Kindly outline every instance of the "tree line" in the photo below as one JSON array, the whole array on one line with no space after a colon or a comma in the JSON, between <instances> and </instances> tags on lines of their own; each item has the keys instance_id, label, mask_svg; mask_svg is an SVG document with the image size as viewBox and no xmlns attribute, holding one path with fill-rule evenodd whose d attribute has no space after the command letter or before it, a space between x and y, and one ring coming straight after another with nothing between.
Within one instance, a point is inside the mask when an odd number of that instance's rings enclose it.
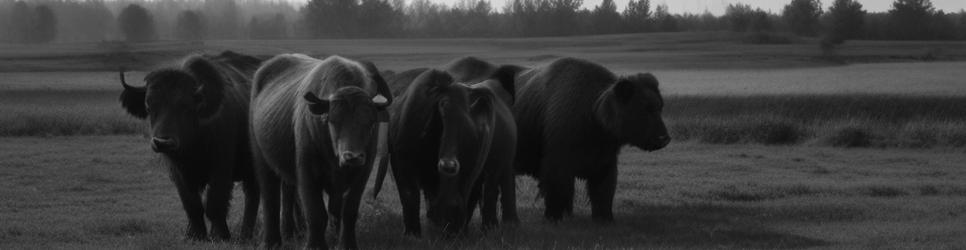
<instances>
[{"instance_id":1,"label":"tree line","mask_svg":"<svg viewBox=\"0 0 966 250\"><path fill-rule=\"evenodd\" d=\"M752 38L766 42L778 33L822 38L823 43L838 44L850 39L919 40L966 40L966 11L946 13L933 7L930 0L895 0L888 12L868 13L856 0L834 0L826 7L818 0L790 0L780 13L772 13L744 4L730 4L724 15L681 13L670 13L664 4L655 5L649 0L632 0L620 11L614 0L604 0L592 9L581 8L582 0L511 0L501 9L495 10L488 0L461 0L450 6L427 0L311 0L303 6L297 7L281 1L247 0L126 0L114 1L92 0L40 0L34 1L0 0L0 41L16 43L29 43L121 40L138 42L158 40L342 38L455 37L509 37L560 36L627 33L729 30L733 32L746 33Z\"/></svg>"}]
</instances>

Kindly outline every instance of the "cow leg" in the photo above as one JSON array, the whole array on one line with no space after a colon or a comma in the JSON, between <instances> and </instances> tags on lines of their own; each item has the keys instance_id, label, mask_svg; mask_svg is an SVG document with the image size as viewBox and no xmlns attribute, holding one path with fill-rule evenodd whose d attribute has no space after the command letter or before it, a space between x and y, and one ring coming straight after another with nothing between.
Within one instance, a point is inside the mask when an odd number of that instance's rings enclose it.
<instances>
[{"instance_id":1,"label":"cow leg","mask_svg":"<svg viewBox=\"0 0 966 250\"><path fill-rule=\"evenodd\" d=\"M286 238L295 238L298 230L298 222L301 221L296 219L299 215L297 199L297 191L294 185L282 184L282 193L281 202L282 206L281 225L282 235Z\"/></svg>"},{"instance_id":2,"label":"cow leg","mask_svg":"<svg viewBox=\"0 0 966 250\"><path fill-rule=\"evenodd\" d=\"M420 195L418 186L416 182L418 180L416 176L406 173L407 168L404 167L403 164L392 164L393 169L392 173L397 186L400 201L402 205L403 215L405 228L403 234L416 237L421 237L420 218Z\"/></svg>"},{"instance_id":3,"label":"cow leg","mask_svg":"<svg viewBox=\"0 0 966 250\"><path fill-rule=\"evenodd\" d=\"M229 240L231 235L227 225L227 217L230 199L231 198L234 184L231 171L226 171L229 173L218 173L218 175L212 175L207 192L205 211L208 218L211 223L210 233L209 236L216 240Z\"/></svg>"},{"instance_id":4,"label":"cow leg","mask_svg":"<svg viewBox=\"0 0 966 250\"><path fill-rule=\"evenodd\" d=\"M587 189L592 207L592 217L595 221L604 222L609 222L613 221L613 217L612 206L616 188L616 178L617 174L616 159L614 161L604 164L602 173L597 176L593 176L587 180Z\"/></svg>"},{"instance_id":5,"label":"cow leg","mask_svg":"<svg viewBox=\"0 0 966 250\"><path fill-rule=\"evenodd\" d=\"M329 249L325 240L325 234L328 218L323 197L323 190L321 184L311 173L315 166L314 164L307 164L305 160L300 160L297 170L297 179L299 196L302 207L302 212L307 223L307 233L304 249Z\"/></svg>"},{"instance_id":6,"label":"cow leg","mask_svg":"<svg viewBox=\"0 0 966 250\"><path fill-rule=\"evenodd\" d=\"M279 246L281 242L281 238L279 230L279 211L280 201L279 196L281 183L279 179L272 170L268 169L268 166L260 165L255 166L256 173L259 179L259 188L261 189L262 199L261 201L263 213L263 243L265 248L273 248Z\"/></svg>"},{"instance_id":7,"label":"cow leg","mask_svg":"<svg viewBox=\"0 0 966 250\"><path fill-rule=\"evenodd\" d=\"M497 226L498 225L497 206L499 195L499 189L502 181L499 174L488 176L484 181L482 192L483 200L481 206L481 213L482 227L483 231L486 231Z\"/></svg>"},{"instance_id":8,"label":"cow leg","mask_svg":"<svg viewBox=\"0 0 966 250\"><path fill-rule=\"evenodd\" d=\"M260 198L259 188L257 183L253 178L249 178L243 181L243 190L245 194L245 203L244 212L240 237L243 239L251 239L253 236L255 224L257 219L258 209Z\"/></svg>"},{"instance_id":9,"label":"cow leg","mask_svg":"<svg viewBox=\"0 0 966 250\"><path fill-rule=\"evenodd\" d=\"M544 194L545 208L545 218L551 221L558 221L562 219L564 215L572 212L572 207L574 195L574 186L575 176L572 172L574 168L568 159L561 159L564 154L547 154L552 157L543 158L541 169L541 179L539 184L541 192ZM551 156L558 156L557 159Z\"/></svg>"},{"instance_id":10,"label":"cow leg","mask_svg":"<svg viewBox=\"0 0 966 250\"><path fill-rule=\"evenodd\" d=\"M504 223L518 223L519 219L517 213L517 209L515 192L516 190L515 175L512 167L507 167L500 178L501 180L501 186L499 191L500 195L502 212L502 219Z\"/></svg>"},{"instance_id":11,"label":"cow leg","mask_svg":"<svg viewBox=\"0 0 966 250\"><path fill-rule=\"evenodd\" d=\"M190 187L182 177L175 177L178 193L188 218L188 226L186 236L188 239L197 240L203 240L207 239L207 232L204 217L204 208L201 199L201 195L198 189Z\"/></svg>"},{"instance_id":12,"label":"cow leg","mask_svg":"<svg viewBox=\"0 0 966 250\"><path fill-rule=\"evenodd\" d=\"M329 222L332 226L335 231L336 235L338 235L342 232L343 208L345 191L344 182L337 180L333 180L339 183L333 183L332 190L327 190L329 194L328 206L328 210L330 220Z\"/></svg>"},{"instance_id":13,"label":"cow leg","mask_svg":"<svg viewBox=\"0 0 966 250\"><path fill-rule=\"evenodd\" d=\"M352 181L343 189L346 190L343 201L343 205L341 208L342 218L340 234L340 244L343 249L358 249L355 229L358 217L358 212L362 196L365 190L371 170L371 167L367 169L359 169L353 176Z\"/></svg>"}]
</instances>

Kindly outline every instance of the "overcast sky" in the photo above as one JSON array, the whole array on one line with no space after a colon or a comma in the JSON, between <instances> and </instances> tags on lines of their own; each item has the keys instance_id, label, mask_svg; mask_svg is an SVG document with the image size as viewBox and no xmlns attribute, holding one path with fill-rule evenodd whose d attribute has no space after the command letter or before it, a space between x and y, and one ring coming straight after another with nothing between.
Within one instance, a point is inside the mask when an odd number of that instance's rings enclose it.
<instances>
[{"instance_id":1,"label":"overcast sky","mask_svg":"<svg viewBox=\"0 0 966 250\"><path fill-rule=\"evenodd\" d=\"M662 3L667 3L670 12L675 13L702 13L706 10L714 14L719 15L723 14L726 6L732 3L743 3L775 13L780 12L784 5L788 4L791 0L651 0L652 7ZM932 0L933 5L938 9L947 12L957 12L962 9L966 8L966 0ZM858 0L868 12L886 12L891 6L893 0ZM592 9L603 0L583 0L583 8ZM512 0L490 0L494 10L502 10L504 3ZM623 10L629 0L615 0L619 10ZM435 2L444 3L451 6L459 0L430 0ZM835 0L821 0L824 10ZM305 2L308 0L289 0L296 2ZM408 2L412 0L405 0Z\"/></svg>"}]
</instances>

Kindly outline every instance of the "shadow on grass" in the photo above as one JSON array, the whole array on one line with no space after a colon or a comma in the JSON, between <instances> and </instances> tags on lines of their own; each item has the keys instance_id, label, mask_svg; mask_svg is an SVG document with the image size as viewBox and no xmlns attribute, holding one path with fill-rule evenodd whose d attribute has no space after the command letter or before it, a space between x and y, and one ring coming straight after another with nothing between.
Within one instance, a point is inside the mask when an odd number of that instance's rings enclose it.
<instances>
[{"instance_id":1,"label":"shadow on grass","mask_svg":"<svg viewBox=\"0 0 966 250\"><path fill-rule=\"evenodd\" d=\"M641 206L626 212L618 211L615 223L600 223L592 221L587 214L580 214L557 223L543 221L541 208L520 208L522 220L521 225L509 226L505 225L495 231L484 233L479 232L478 213L470 227L470 231L466 236L455 239L444 239L433 231L427 223L423 223L424 237L418 239L401 235L401 218L397 215L383 216L375 221L373 228L385 229L360 234L361 238L372 239L365 243L359 242L367 248L421 249L428 248L469 249L538 249L641 248L714 248L727 247L750 248L797 248L823 246L830 243L820 240L801 236L767 227L758 216L761 212L756 208L731 207L724 205L685 205L681 206Z\"/></svg>"}]
</instances>

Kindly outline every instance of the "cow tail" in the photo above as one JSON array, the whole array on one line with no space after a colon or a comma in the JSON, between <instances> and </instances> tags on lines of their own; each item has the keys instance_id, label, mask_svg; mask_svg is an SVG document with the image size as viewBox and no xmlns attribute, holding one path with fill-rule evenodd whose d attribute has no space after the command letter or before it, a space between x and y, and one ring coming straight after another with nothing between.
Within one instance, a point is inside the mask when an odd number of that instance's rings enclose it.
<instances>
[{"instance_id":1,"label":"cow tail","mask_svg":"<svg viewBox=\"0 0 966 250\"><path fill-rule=\"evenodd\" d=\"M388 122L379 122L377 146L377 153L375 161L378 165L377 175L373 189L371 193L372 199L378 199L378 195L381 190L384 180L388 171L388 137Z\"/></svg>"}]
</instances>

